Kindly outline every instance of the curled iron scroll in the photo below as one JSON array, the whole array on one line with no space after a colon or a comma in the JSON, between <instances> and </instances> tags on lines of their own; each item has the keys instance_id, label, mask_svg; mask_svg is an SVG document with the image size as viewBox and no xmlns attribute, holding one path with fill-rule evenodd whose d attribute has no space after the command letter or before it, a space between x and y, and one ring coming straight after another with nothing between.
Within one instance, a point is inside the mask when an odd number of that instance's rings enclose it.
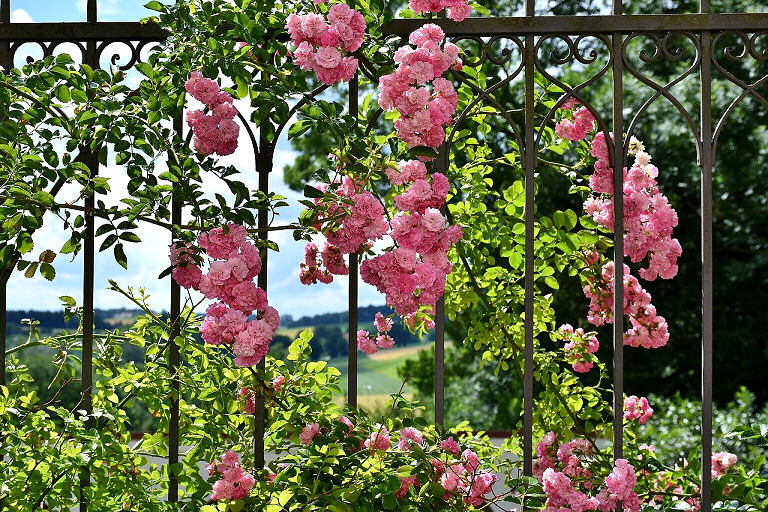
<instances>
[{"instance_id":1,"label":"curled iron scroll","mask_svg":"<svg viewBox=\"0 0 768 512\"><path fill-rule=\"evenodd\" d=\"M724 36L735 36L740 45L727 45L723 50L723 54L730 62L740 62L749 57L758 62L768 61L768 47L762 50L758 49L758 43L761 38L768 36L768 32L759 32L749 35L743 32L730 31L718 33L714 37L712 43L712 63L716 70L725 78L739 87L742 91L728 106L719 120L713 133L712 148L714 157L716 153L718 139L727 120L735 109L747 96L751 96L768 111L768 99L756 89L768 82L768 74L750 82L740 79L726 69L717 59L717 45L721 40L725 41Z\"/></svg>"},{"instance_id":2,"label":"curled iron scroll","mask_svg":"<svg viewBox=\"0 0 768 512\"><path fill-rule=\"evenodd\" d=\"M517 51L522 56L523 45L519 38L513 36L501 35L496 35L489 38L484 38L480 36L459 36L452 38L452 42L457 43L464 41L471 41L475 47L479 49L479 55L473 59L466 56L462 65L469 67L476 68L488 62L497 66L502 66L511 61ZM511 47L503 44L506 41L513 43ZM522 60L520 58L519 67L523 66ZM469 55L468 50L464 55Z\"/></svg>"},{"instance_id":3,"label":"curled iron scroll","mask_svg":"<svg viewBox=\"0 0 768 512\"><path fill-rule=\"evenodd\" d=\"M534 59L535 69L545 78L565 91L545 116L540 125L545 126L552 120L556 111L570 98L574 98L584 105L594 117L598 125L598 129L609 136L610 131L605 121L597 110L583 96L580 92L596 82L610 70L613 62L615 53L608 37L601 34L585 34L573 37L565 34L554 34L540 37L535 44ZM600 42L608 51L606 62L595 74L583 82L575 86L568 85L551 74L547 69L546 62L540 58L542 46L548 42L565 42L566 52L557 54L557 50L550 50L548 61L557 66L561 66L575 61L581 64L588 65L598 61L600 54L596 48L590 48L588 54L584 55L580 48L581 43L590 39L594 39ZM536 134L536 146L541 145L541 129Z\"/></svg>"},{"instance_id":4,"label":"curled iron scroll","mask_svg":"<svg viewBox=\"0 0 768 512\"><path fill-rule=\"evenodd\" d=\"M127 40L109 40L101 42L97 47L96 52L96 61L99 62L104 55L105 51L111 46L115 44L122 44L129 50L130 54L128 61L124 64L119 64L123 56L119 53L112 54L109 61L112 66L118 66L119 70L125 71L133 67L136 63L141 61L141 52L148 44L156 42L150 41L139 41L139 42Z\"/></svg>"},{"instance_id":5,"label":"curled iron scroll","mask_svg":"<svg viewBox=\"0 0 768 512\"><path fill-rule=\"evenodd\" d=\"M86 49L82 42L74 41L65 41L49 42L47 43L43 41L15 41L10 47L10 56L12 63L17 53L24 45L35 45L42 50L42 59L52 55L55 50L61 45L70 44L75 46L80 52L80 57L81 62L85 62ZM31 55L27 55L25 59L26 63L31 64L39 59ZM69 52L64 52L73 56L73 58L78 56L73 55Z\"/></svg>"},{"instance_id":6,"label":"curled iron scroll","mask_svg":"<svg viewBox=\"0 0 768 512\"><path fill-rule=\"evenodd\" d=\"M510 61L515 52L505 47L502 52L502 58L491 57L488 51L489 47L503 38L512 41L517 48L521 59L514 69L507 71L507 76L489 87L483 88L474 83L464 73L458 72L454 73L456 80L470 88L476 95L457 117L451 129L446 138L446 144L450 146L457 132L459 124L470 116L476 106L485 101L493 106L511 127L519 148L524 148L519 127L510 116L506 109L492 94L496 91L509 85L516 77L520 75L525 66L522 57L524 50L524 44L518 37L508 36L498 36L490 39L487 43L483 43L483 55L475 61L464 64L471 67L475 67L487 61L500 66ZM455 38L454 41L468 39L477 39L477 38Z\"/></svg>"},{"instance_id":7,"label":"curled iron scroll","mask_svg":"<svg viewBox=\"0 0 768 512\"><path fill-rule=\"evenodd\" d=\"M696 123L690 113L670 91L676 85L695 72L701 61L701 43L698 37L691 33L642 33L631 33L624 41L621 51L622 59L626 70L639 81L655 91L643 104L634 115L626 131L625 145L629 144L629 140L633 134L640 118L657 99L664 96L680 113L686 122L696 144L697 153L701 153L701 138ZM680 62L686 53L679 42L680 38L691 42L695 51L693 62L679 75L664 85L662 85L646 76L632 64L628 54L629 43L641 37L646 38L652 42L654 46L651 55L644 49L639 52L638 57L643 63L652 63L662 59L672 62ZM625 146L625 152L629 149Z\"/></svg>"}]
</instances>

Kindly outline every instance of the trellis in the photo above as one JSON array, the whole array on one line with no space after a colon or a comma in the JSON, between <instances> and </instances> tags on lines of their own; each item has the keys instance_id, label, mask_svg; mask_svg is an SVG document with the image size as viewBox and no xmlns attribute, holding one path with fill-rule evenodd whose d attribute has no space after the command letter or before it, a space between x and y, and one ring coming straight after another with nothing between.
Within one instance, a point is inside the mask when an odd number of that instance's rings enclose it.
<instances>
[{"instance_id":1,"label":"trellis","mask_svg":"<svg viewBox=\"0 0 768 512\"><path fill-rule=\"evenodd\" d=\"M718 61L712 47L724 36L736 36L742 46L741 53L726 52L731 59L768 60L768 54L758 49L758 38L768 32L768 14L710 14L709 0L700 0L699 13L660 15L624 15L622 1L613 0L612 15L593 16L536 16L535 0L526 0L524 17L471 18L459 24L443 19L436 20L454 40L470 39L481 45L482 58L489 58L490 46L503 39L519 50L520 62L501 85L520 78L524 87L524 121L522 131L515 126L525 177L525 212L533 212L538 139L534 113L534 78L540 73L589 106L582 93L595 79L570 87L548 74L538 55L541 44L554 38L568 46L568 54L560 60L561 65L569 61L592 62L580 54L579 43L587 36L601 42L608 53L608 63L601 72L612 79L612 114L609 125L591 106L601 130L627 136L614 138L609 145L615 178L614 191L621 191L628 141L642 112L660 97L670 102L685 119L695 142L701 174L701 287L702 313L701 350L701 425L702 447L701 503L703 512L711 512L712 392L713 311L712 190L712 168L718 137L730 113L748 96L768 109L768 101L756 89L768 80L768 75L750 84L727 73ZM10 23L10 0L0 0L0 66L11 69L18 49L25 43L38 44L46 57L64 43L74 43L82 54L82 62L96 68L112 43L123 43L130 51L130 59L120 67L127 70L140 60L140 53L147 45L164 39L166 35L158 26L133 22L98 22L97 0L87 0L86 23ZM700 88L698 122L671 93L672 84L660 85L644 78L626 59L628 42L639 35L648 36L665 57L667 40L672 34L688 38L696 48L696 59L687 74L698 73ZM533 447L532 433L534 328L534 215L525 215L525 331L524 348L523 474L532 475ZM82 410L91 411L93 339L95 235L94 214L87 214L83 244ZM614 303L615 319L613 326L614 412L613 457L623 457L623 299L622 272L615 272ZM437 304L435 335L435 419L438 424L444 420L444 306L442 298ZM624 117L623 80L626 75L635 77L654 91L650 101L628 122ZM269 192L269 174L273 165L274 143L256 136L245 123L254 151L260 192ZM713 119L711 90L714 68L742 90L718 120ZM0 273L0 384L5 382L7 282L13 270L11 266ZM358 256L350 254L349 297L349 334L357 331L358 281ZM170 398L171 415L168 436L168 464L179 462L179 399ZM257 467L264 465L264 402L257 394L254 453ZM357 349L354 336L349 335L348 400L351 406L357 406ZM383 27L385 34L405 37L424 21L400 18ZM178 326L181 302L180 288L169 278L171 294L169 307L171 324ZM358 113L358 78L349 83L349 112L356 118ZM434 166L437 172L448 168L450 136ZM618 200L614 210L615 233L623 233L623 203ZM614 261L617 269L623 262L623 237L614 237ZM98 159L92 154L79 155L94 176L99 172ZM168 363L172 371L180 365L178 348L171 340ZM182 204L172 200L172 224L182 225ZM172 503L179 500L178 483L171 472L168 498ZM267 217L258 215L259 236L266 237ZM265 260L257 285L267 289L267 266ZM493 101L488 90L476 89L479 100ZM81 488L90 485L90 474L84 469L80 479ZM94 195L85 199L85 208L94 208ZM87 510L88 503L81 492L80 511ZM173 124L178 133L182 131L181 118ZM179 380L172 381L178 397ZM501 60L508 61L511 55L507 51ZM551 121L554 107L544 121Z\"/></svg>"}]
</instances>

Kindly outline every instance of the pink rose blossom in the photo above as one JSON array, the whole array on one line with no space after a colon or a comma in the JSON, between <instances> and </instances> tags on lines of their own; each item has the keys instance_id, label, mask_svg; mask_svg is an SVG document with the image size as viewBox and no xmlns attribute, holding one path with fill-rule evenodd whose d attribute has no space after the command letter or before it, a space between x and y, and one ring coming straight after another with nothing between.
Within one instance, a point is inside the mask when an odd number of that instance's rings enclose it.
<instances>
[{"instance_id":1,"label":"pink rose blossom","mask_svg":"<svg viewBox=\"0 0 768 512\"><path fill-rule=\"evenodd\" d=\"M318 423L310 423L305 426L300 434L300 442L305 445L309 445L314 438L320 435L320 428Z\"/></svg>"}]
</instances>

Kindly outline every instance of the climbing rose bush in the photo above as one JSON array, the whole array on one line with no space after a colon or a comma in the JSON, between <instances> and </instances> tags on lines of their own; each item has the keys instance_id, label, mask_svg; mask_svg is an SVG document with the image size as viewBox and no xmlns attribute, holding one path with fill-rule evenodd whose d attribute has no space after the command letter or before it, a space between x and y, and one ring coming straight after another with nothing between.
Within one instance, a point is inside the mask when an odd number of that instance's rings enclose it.
<instances>
[{"instance_id":1,"label":"climbing rose bush","mask_svg":"<svg viewBox=\"0 0 768 512\"><path fill-rule=\"evenodd\" d=\"M291 41L295 47L293 54L296 64L305 71L314 70L318 79L325 84L331 85L341 81L349 81L357 71L359 61L352 54L359 49L364 39L366 26L363 16L357 11L342 3L331 5L326 18L319 14L311 13L301 15L291 14L287 17L285 26L291 37Z\"/></svg>"},{"instance_id":2,"label":"climbing rose bush","mask_svg":"<svg viewBox=\"0 0 768 512\"><path fill-rule=\"evenodd\" d=\"M570 210L536 214L533 428L538 444L534 478L520 477L522 442L516 434L500 449L464 424L449 429L427 422L424 410L400 392L378 413L338 405L341 372L309 357L310 332L303 332L280 361L267 355L280 318L255 280L267 251L277 248L268 231L291 228L296 239L309 241L298 278L308 285L351 273L347 255L357 255L363 280L381 290L395 314L377 315L373 326L352 334L367 353L392 347L395 318L420 335L434 327L438 300L444 298L446 315L466 323L466 337L498 371L520 372L523 339L522 278L525 188L520 178L520 147L493 139L495 107L479 101L471 84L486 88L488 59L466 63L438 25L425 20L399 49L374 26L391 15L375 2L357 10L338 2L263 3L243 1L197 0L167 4L150 2L171 36L136 67L144 77L136 90L121 83L121 75L74 65L53 56L3 79L4 140L15 133L29 151L5 155L28 181L13 182L8 190L34 190L33 201L50 205L56 194L38 189L55 172L83 196L106 193L106 180L91 176L68 155L59 157L50 141L62 139L67 149L104 147L127 169L129 195L117 206L97 209L104 249L114 245L116 261L128 266L122 243L139 239L131 230L145 220L173 232L170 273L179 285L206 298L205 315L196 315L200 296L189 293L182 315L172 324L150 309L145 292L109 286L145 312L127 332L109 332L99 341L92 415L43 403L25 387L26 369L11 364L11 385L0 390L0 403L9 420L3 439L1 500L13 509L68 509L77 504L78 471L88 464L94 484L88 497L94 510L168 510L168 471L178 478L186 508L210 512L225 510L468 510L491 506L551 510L600 510L699 507L701 463L693 456L665 468L639 434L638 425L653 420L651 403L633 395L625 399L625 455L615 460L602 445L612 428L605 364L597 358L598 336L573 319L563 326L544 287L558 289L560 278L580 276L590 305L584 321L597 327L613 322L612 300L615 272L624 273L627 346L655 348L670 342L668 327L639 281L674 278L681 247L673 235L678 217L656 181L660 172L639 140L629 139L631 166L624 172L624 250L630 264L619 270L607 258L613 230L613 175L606 133L596 133L593 110L543 83L534 93L537 111L556 108L556 122L537 126L543 156L571 151L579 160L574 166L541 158L540 172L558 169L581 195L585 216ZM235 118L258 128L254 156L258 172L270 172L281 134L294 138L312 130L333 140L332 158L307 187L306 210L295 224L272 226L284 199L237 180L240 170L217 159L236 150L240 127ZM715 452L709 472L715 479L713 497L724 509L765 510L765 478L727 452ZM52 278L49 252L35 261L22 259L45 210L36 204L22 210L1 255ZM348 80L357 73L366 96L356 117L316 86ZM42 341L57 352L57 385L76 375L74 335ZM191 447L179 463L161 472L146 456L168 454L164 435L178 418L181 445ZM412 1L408 15L446 12L457 22L471 12L465 0ZM138 401L150 411L158 429L133 443L126 411ZM72 233L62 252L80 251L82 216L71 219L68 203L53 203ZM265 451L276 455L265 467L254 455L254 431L263 418ZM186 106L191 138L169 129ZM126 343L145 357L141 364L122 361ZM492 182L502 165L512 168L508 185ZM217 180L232 196L214 193L207 180ZM167 364L174 344L180 353L180 366ZM78 315L75 299L64 297L68 314ZM184 229L171 225L180 202ZM544 343L545 335L557 343L552 351ZM180 415L170 412L177 397Z\"/></svg>"},{"instance_id":3,"label":"climbing rose bush","mask_svg":"<svg viewBox=\"0 0 768 512\"><path fill-rule=\"evenodd\" d=\"M269 306L266 292L254 282L260 271L262 264L258 249L249 241L246 227L230 224L222 228L216 228L200 234L197 240L198 248L177 245L172 247L171 261L174 266L173 276L179 285L185 288L197 290L207 298L218 300L207 307L205 318L199 328L204 342L214 345L231 344L237 366L252 366L258 364L268 351L269 345L280 323L280 316L276 309ZM211 261L205 274L191 258L199 253L209 256ZM258 313L257 318L249 319L254 313Z\"/></svg>"},{"instance_id":4,"label":"climbing rose bush","mask_svg":"<svg viewBox=\"0 0 768 512\"><path fill-rule=\"evenodd\" d=\"M472 9L468 4L468 0L410 0L409 5L412 11L418 14L439 13L445 9L447 10L448 17L454 21L460 22L467 18L471 13Z\"/></svg>"},{"instance_id":5,"label":"climbing rose bush","mask_svg":"<svg viewBox=\"0 0 768 512\"><path fill-rule=\"evenodd\" d=\"M237 110L233 105L233 97L226 92L221 90L217 82L211 79L206 78L199 72L193 71L184 87L188 93L206 106L208 113L202 110L188 110L186 119L194 134L193 144L195 151L204 156L215 154L222 156L233 154L237 147L240 126L233 120L237 114Z\"/></svg>"},{"instance_id":6,"label":"climbing rose bush","mask_svg":"<svg viewBox=\"0 0 768 512\"><path fill-rule=\"evenodd\" d=\"M450 69L459 70L463 67L456 44L444 42L445 34L439 26L432 24L427 24L413 32L408 38L412 46L403 46L394 54L394 60L398 65L394 73L382 76L379 81L379 105L384 111L396 110L400 115L395 124L398 137L410 147L425 146L437 149L445 139L445 127L451 124L456 110L458 97L452 83L442 76Z\"/></svg>"}]
</instances>

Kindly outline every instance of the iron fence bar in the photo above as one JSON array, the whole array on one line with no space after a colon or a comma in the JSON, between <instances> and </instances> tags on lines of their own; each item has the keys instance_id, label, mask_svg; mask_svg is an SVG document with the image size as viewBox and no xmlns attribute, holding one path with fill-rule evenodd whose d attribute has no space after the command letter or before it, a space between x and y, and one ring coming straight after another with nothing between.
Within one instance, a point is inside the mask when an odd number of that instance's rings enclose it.
<instances>
[{"instance_id":1,"label":"iron fence bar","mask_svg":"<svg viewBox=\"0 0 768 512\"><path fill-rule=\"evenodd\" d=\"M701 512L711 512L711 477L712 435L712 390L713 384L712 369L713 347L713 252L712 185L713 148L712 133L712 98L711 81L712 77L711 64L713 56L711 35L710 31L702 31L701 39L700 92L701 149L700 153L701 185L701 240L702 274L702 373L701 377L702 395L701 428ZM709 0L700 0L700 12L709 12Z\"/></svg>"},{"instance_id":2,"label":"iron fence bar","mask_svg":"<svg viewBox=\"0 0 768 512\"><path fill-rule=\"evenodd\" d=\"M161 41L167 38L169 34L157 24L151 23L143 24L139 22L100 22L96 23L80 22L63 22L59 23L10 23L0 31L0 41L13 41L26 42L49 41L53 42L72 41L78 41L82 42L93 41Z\"/></svg>"},{"instance_id":3,"label":"iron fence bar","mask_svg":"<svg viewBox=\"0 0 768 512\"><path fill-rule=\"evenodd\" d=\"M359 262L358 253L351 253L349 257L348 294L348 333L347 390L347 403L352 407L358 407L358 356L356 338L358 327L358 305L359 283ZM357 128L359 112L359 77L357 72L349 82L348 95L348 108L350 116L352 116Z\"/></svg>"},{"instance_id":4,"label":"iron fence bar","mask_svg":"<svg viewBox=\"0 0 768 512\"><path fill-rule=\"evenodd\" d=\"M93 424L91 417L92 409L94 311L95 239L95 217L93 212L95 208L95 191L92 190L84 201L87 212L85 212L85 234L83 246L84 251L83 264L83 316L81 370L81 386L82 400L81 407L89 417L86 421L86 428L90 428ZM85 465L80 473L79 489L80 493L80 512L86 512L88 508L88 502L86 491L90 484L90 468ZM85 159L92 177L97 176L99 171L98 150L94 151L90 146L85 146L82 150L86 152ZM96 40L87 41L85 63L95 69L99 66L96 55ZM88 0L87 7L87 20L89 28L97 25L97 0Z\"/></svg>"},{"instance_id":5,"label":"iron fence bar","mask_svg":"<svg viewBox=\"0 0 768 512\"><path fill-rule=\"evenodd\" d=\"M693 14L648 14L583 16L564 16L469 18L459 23L443 18L436 18L431 21L443 27L448 36L472 35L476 36L511 35L532 35L601 33L606 34L640 32L650 32L753 31L768 30L768 17L761 13L697 13ZM162 41L169 33L155 23L125 22L110 21L91 24L79 22L45 23L9 23L0 33L0 41L32 42L37 41L119 41L123 40ZM385 35L406 36L423 24L423 19L395 19L385 24L381 29Z\"/></svg>"},{"instance_id":6,"label":"iron fence bar","mask_svg":"<svg viewBox=\"0 0 768 512\"><path fill-rule=\"evenodd\" d=\"M613 66L612 147L614 172L613 193L614 241L614 280L613 309L614 313L613 332L613 381L614 386L613 397L613 453L614 461L623 457L623 404L624 374L623 351L624 323L624 280L623 276L624 254L623 172L625 156L623 128L623 63L622 56L623 39L621 33L613 33L612 38ZM622 15L622 0L613 0L613 11L614 15Z\"/></svg>"},{"instance_id":7,"label":"iron fence bar","mask_svg":"<svg viewBox=\"0 0 768 512\"><path fill-rule=\"evenodd\" d=\"M434 369L434 393L435 423L440 425L444 424L445 416L445 310L444 312L445 300L443 295L436 301L434 314L435 322L435 346ZM446 174L449 166L450 149L447 143L443 143L440 148L438 157L435 162L434 171ZM441 209L444 215L447 210L447 205L443 205Z\"/></svg>"},{"instance_id":8,"label":"iron fence bar","mask_svg":"<svg viewBox=\"0 0 768 512\"><path fill-rule=\"evenodd\" d=\"M254 149L256 156L256 170L258 174L258 190L266 196L269 194L269 177L273 167L273 144L268 140L264 130L260 129L258 147ZM263 394L256 392L255 396L254 425L254 469L263 469L265 462L264 442L265 424L265 402ZM262 266L257 281L258 286L266 292L268 285L268 249L265 245L268 238L268 211L264 209L258 212L257 224L259 231L259 237L265 244L261 253ZM265 369L265 362L263 358L257 365L257 370L261 372ZM263 78L269 78L264 73Z\"/></svg>"},{"instance_id":9,"label":"iron fence bar","mask_svg":"<svg viewBox=\"0 0 768 512\"><path fill-rule=\"evenodd\" d=\"M0 66L7 72L12 68L12 64L10 56L10 41L2 41L0 44ZM0 0L0 24L3 24L3 28L1 32L5 32L10 25L10 0Z\"/></svg>"},{"instance_id":10,"label":"iron fence bar","mask_svg":"<svg viewBox=\"0 0 768 512\"><path fill-rule=\"evenodd\" d=\"M704 30L717 31L760 31L768 29L768 16L760 13L728 13L726 14L649 14L582 16L533 16L482 18L469 18L459 23L443 19L433 19L432 22L441 26L448 36L492 36L496 35L603 34L642 32L700 32ZM382 26L382 32L386 35L406 36L423 24L423 19L395 19Z\"/></svg>"},{"instance_id":11,"label":"iron fence bar","mask_svg":"<svg viewBox=\"0 0 768 512\"><path fill-rule=\"evenodd\" d=\"M170 304L169 319L171 326L169 344L169 370L171 378L170 412L168 446L169 483L168 494L168 501L172 503L178 502L179 492L178 472L176 466L179 460L180 382L178 374L180 363L179 348L175 339L180 334L181 298L181 289L178 283L170 275ZM176 239L175 227L182 225L182 202L178 194L180 186L174 183L171 202L171 222L175 229L171 234L171 242L175 243ZM173 117L174 133L183 138L183 131L182 114Z\"/></svg>"},{"instance_id":12,"label":"iron fence bar","mask_svg":"<svg viewBox=\"0 0 768 512\"><path fill-rule=\"evenodd\" d=\"M9 268L5 268L0 271L0 352L2 356L0 360L0 385L5 385L6 381L5 377L6 369L6 362L5 358L6 350L7 309L7 284L12 272L13 267Z\"/></svg>"},{"instance_id":13,"label":"iron fence bar","mask_svg":"<svg viewBox=\"0 0 768 512\"><path fill-rule=\"evenodd\" d=\"M5 362L6 346L7 314L7 283L14 267L0 269L0 354L2 357L0 360L0 385L5 385L6 361ZM9 42L3 41L0 44L0 65L6 73L12 68ZM0 0L0 22L3 26L2 31L5 31L6 26L10 24L10 0ZM0 500L0 510L3 510L3 504Z\"/></svg>"},{"instance_id":14,"label":"iron fence bar","mask_svg":"<svg viewBox=\"0 0 768 512\"><path fill-rule=\"evenodd\" d=\"M523 434L523 474L531 477L533 473L533 364L534 342L534 257L534 230L535 214L534 210L535 176L537 157L534 128L535 100L534 92L535 82L535 43L533 33L525 36L524 56L525 62L525 94L524 107L525 125L524 157L525 191L525 258L524 279L525 283L524 300L524 362L523 383L524 389ZM533 19L535 12L535 0L526 0L526 14Z\"/></svg>"},{"instance_id":15,"label":"iron fence bar","mask_svg":"<svg viewBox=\"0 0 768 512\"><path fill-rule=\"evenodd\" d=\"M443 426L445 419L445 316L444 306L445 302L444 296L441 296L436 303L435 308L435 360L434 389L435 423Z\"/></svg>"}]
</instances>

